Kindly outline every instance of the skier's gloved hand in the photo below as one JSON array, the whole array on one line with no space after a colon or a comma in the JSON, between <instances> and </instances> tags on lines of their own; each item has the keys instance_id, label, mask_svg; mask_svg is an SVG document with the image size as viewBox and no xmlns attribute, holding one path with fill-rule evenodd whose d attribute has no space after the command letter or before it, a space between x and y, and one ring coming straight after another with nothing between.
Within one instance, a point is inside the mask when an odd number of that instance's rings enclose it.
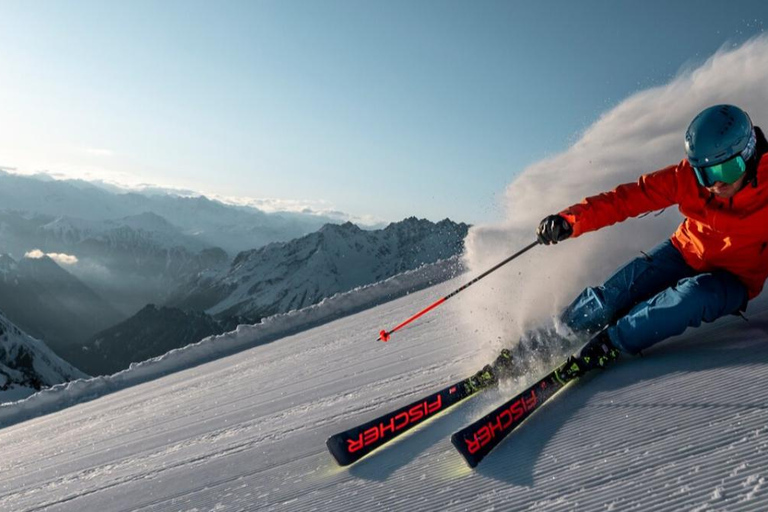
<instances>
[{"instance_id":1,"label":"skier's gloved hand","mask_svg":"<svg viewBox=\"0 0 768 512\"><path fill-rule=\"evenodd\" d=\"M540 223L536 232L539 243L546 245L555 244L570 237L573 231L572 227L568 221L559 215L550 215L543 219Z\"/></svg>"}]
</instances>

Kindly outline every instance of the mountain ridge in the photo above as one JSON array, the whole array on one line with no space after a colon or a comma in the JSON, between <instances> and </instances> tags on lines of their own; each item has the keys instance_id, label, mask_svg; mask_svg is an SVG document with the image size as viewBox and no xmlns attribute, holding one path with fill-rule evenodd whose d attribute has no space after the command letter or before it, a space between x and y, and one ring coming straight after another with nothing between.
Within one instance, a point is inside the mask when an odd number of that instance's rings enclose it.
<instances>
[{"instance_id":1,"label":"mountain ridge","mask_svg":"<svg viewBox=\"0 0 768 512\"><path fill-rule=\"evenodd\" d=\"M327 224L316 232L289 242L275 242L261 248L239 253L227 270L200 275L174 292L166 305L183 309L203 309L213 315L259 318L302 308L314 304L327 297L364 285L380 281L420 266L451 258L461 253L469 226L446 219L438 223L410 217L379 230L364 230L350 222L339 225Z\"/></svg>"}]
</instances>

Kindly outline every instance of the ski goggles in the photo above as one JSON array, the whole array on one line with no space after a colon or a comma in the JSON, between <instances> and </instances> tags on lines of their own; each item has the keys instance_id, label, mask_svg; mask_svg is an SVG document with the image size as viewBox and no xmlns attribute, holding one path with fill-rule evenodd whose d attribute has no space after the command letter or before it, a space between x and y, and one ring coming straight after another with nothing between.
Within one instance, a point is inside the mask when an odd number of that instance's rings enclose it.
<instances>
[{"instance_id":1,"label":"ski goggles","mask_svg":"<svg viewBox=\"0 0 768 512\"><path fill-rule=\"evenodd\" d=\"M695 174L700 185L704 187L710 187L719 181L727 184L731 184L738 180L746 171L746 163L744 159L740 154L734 157L721 163L710 166L702 167L693 167Z\"/></svg>"}]
</instances>

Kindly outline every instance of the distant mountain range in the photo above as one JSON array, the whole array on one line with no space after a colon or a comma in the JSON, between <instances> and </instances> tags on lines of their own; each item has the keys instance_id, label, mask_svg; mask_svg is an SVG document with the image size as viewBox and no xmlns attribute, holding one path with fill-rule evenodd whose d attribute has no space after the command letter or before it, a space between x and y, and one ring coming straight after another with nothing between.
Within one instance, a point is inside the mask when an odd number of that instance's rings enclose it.
<instances>
[{"instance_id":1,"label":"distant mountain range","mask_svg":"<svg viewBox=\"0 0 768 512\"><path fill-rule=\"evenodd\" d=\"M450 259L461 252L469 226L446 219L438 223L412 218L375 230L365 230L351 223L329 224L323 216L296 214L268 214L252 208L227 205L201 197L184 197L162 193L124 193L81 181L58 181L43 177L24 177L0 171L0 308L17 326L48 343L54 351L91 374L111 373L138 362L235 327L239 323L255 323L264 317L310 306L339 293L376 282L436 261Z\"/></svg>"},{"instance_id":2,"label":"distant mountain range","mask_svg":"<svg viewBox=\"0 0 768 512\"><path fill-rule=\"evenodd\" d=\"M49 348L43 342L28 335L11 322L4 314L0 312L0 402L16 401L25 398L43 388L81 378L87 378L85 374L60 358Z\"/></svg>"},{"instance_id":3,"label":"distant mountain range","mask_svg":"<svg viewBox=\"0 0 768 512\"><path fill-rule=\"evenodd\" d=\"M156 215L153 225L159 217L177 229L186 238L183 246L193 251L198 247L218 247L233 255L241 251L257 248L276 241L287 241L315 231L325 224L335 222L331 218L311 214L295 213L266 213L255 208L227 205L202 196L190 197L150 191L146 193L128 192L79 180L54 180L44 175L29 177L0 171L0 205L3 209L49 216L57 219L62 217L76 219L85 224L139 216L148 213ZM197 240L193 247L185 243L191 239ZM12 252L1 245L0 252ZM147 229L146 218L141 224L143 229ZM160 225L161 231L168 227Z\"/></svg>"},{"instance_id":4,"label":"distant mountain range","mask_svg":"<svg viewBox=\"0 0 768 512\"><path fill-rule=\"evenodd\" d=\"M319 231L289 242L271 244L265 247L240 253L228 269L201 273L198 277L178 289L166 304L183 309L204 310L213 315L226 317L238 316L256 319L306 307L333 295L360 286L377 282L422 265L453 257L461 252L469 226L446 219L438 223L412 217L378 230L366 231L349 222L341 225L326 225Z\"/></svg>"}]
</instances>

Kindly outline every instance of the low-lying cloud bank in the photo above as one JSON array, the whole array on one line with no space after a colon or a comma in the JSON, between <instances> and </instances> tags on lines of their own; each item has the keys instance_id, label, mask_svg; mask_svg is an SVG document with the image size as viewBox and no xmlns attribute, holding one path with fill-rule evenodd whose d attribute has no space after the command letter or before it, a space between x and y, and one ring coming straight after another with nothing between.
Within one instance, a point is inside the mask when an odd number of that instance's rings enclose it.
<instances>
[{"instance_id":1,"label":"low-lying cloud bank","mask_svg":"<svg viewBox=\"0 0 768 512\"><path fill-rule=\"evenodd\" d=\"M679 162L684 156L684 132L693 117L704 108L719 103L736 104L748 112L756 125L768 127L768 37L760 36L733 50L721 50L699 67L682 73L670 83L635 94L604 114L566 151L528 167L508 185L504 199L507 219L498 225L474 227L468 235L465 263L471 274L478 274L535 239L534 231L541 219L589 196L609 190L622 183L636 181L639 175ZM552 246L536 248L467 293L465 310L476 328L475 342L487 343L489 353L502 345L513 343L522 331L556 314L585 286L601 282L622 263L668 238L682 219L676 208L670 208L661 215L650 215Z\"/></svg>"},{"instance_id":2,"label":"low-lying cloud bank","mask_svg":"<svg viewBox=\"0 0 768 512\"><path fill-rule=\"evenodd\" d=\"M40 259L47 256L56 262L61 265L73 265L78 263L78 259L76 256L70 255L63 253L45 253L39 249L35 249L24 254L26 258L36 259Z\"/></svg>"}]
</instances>

